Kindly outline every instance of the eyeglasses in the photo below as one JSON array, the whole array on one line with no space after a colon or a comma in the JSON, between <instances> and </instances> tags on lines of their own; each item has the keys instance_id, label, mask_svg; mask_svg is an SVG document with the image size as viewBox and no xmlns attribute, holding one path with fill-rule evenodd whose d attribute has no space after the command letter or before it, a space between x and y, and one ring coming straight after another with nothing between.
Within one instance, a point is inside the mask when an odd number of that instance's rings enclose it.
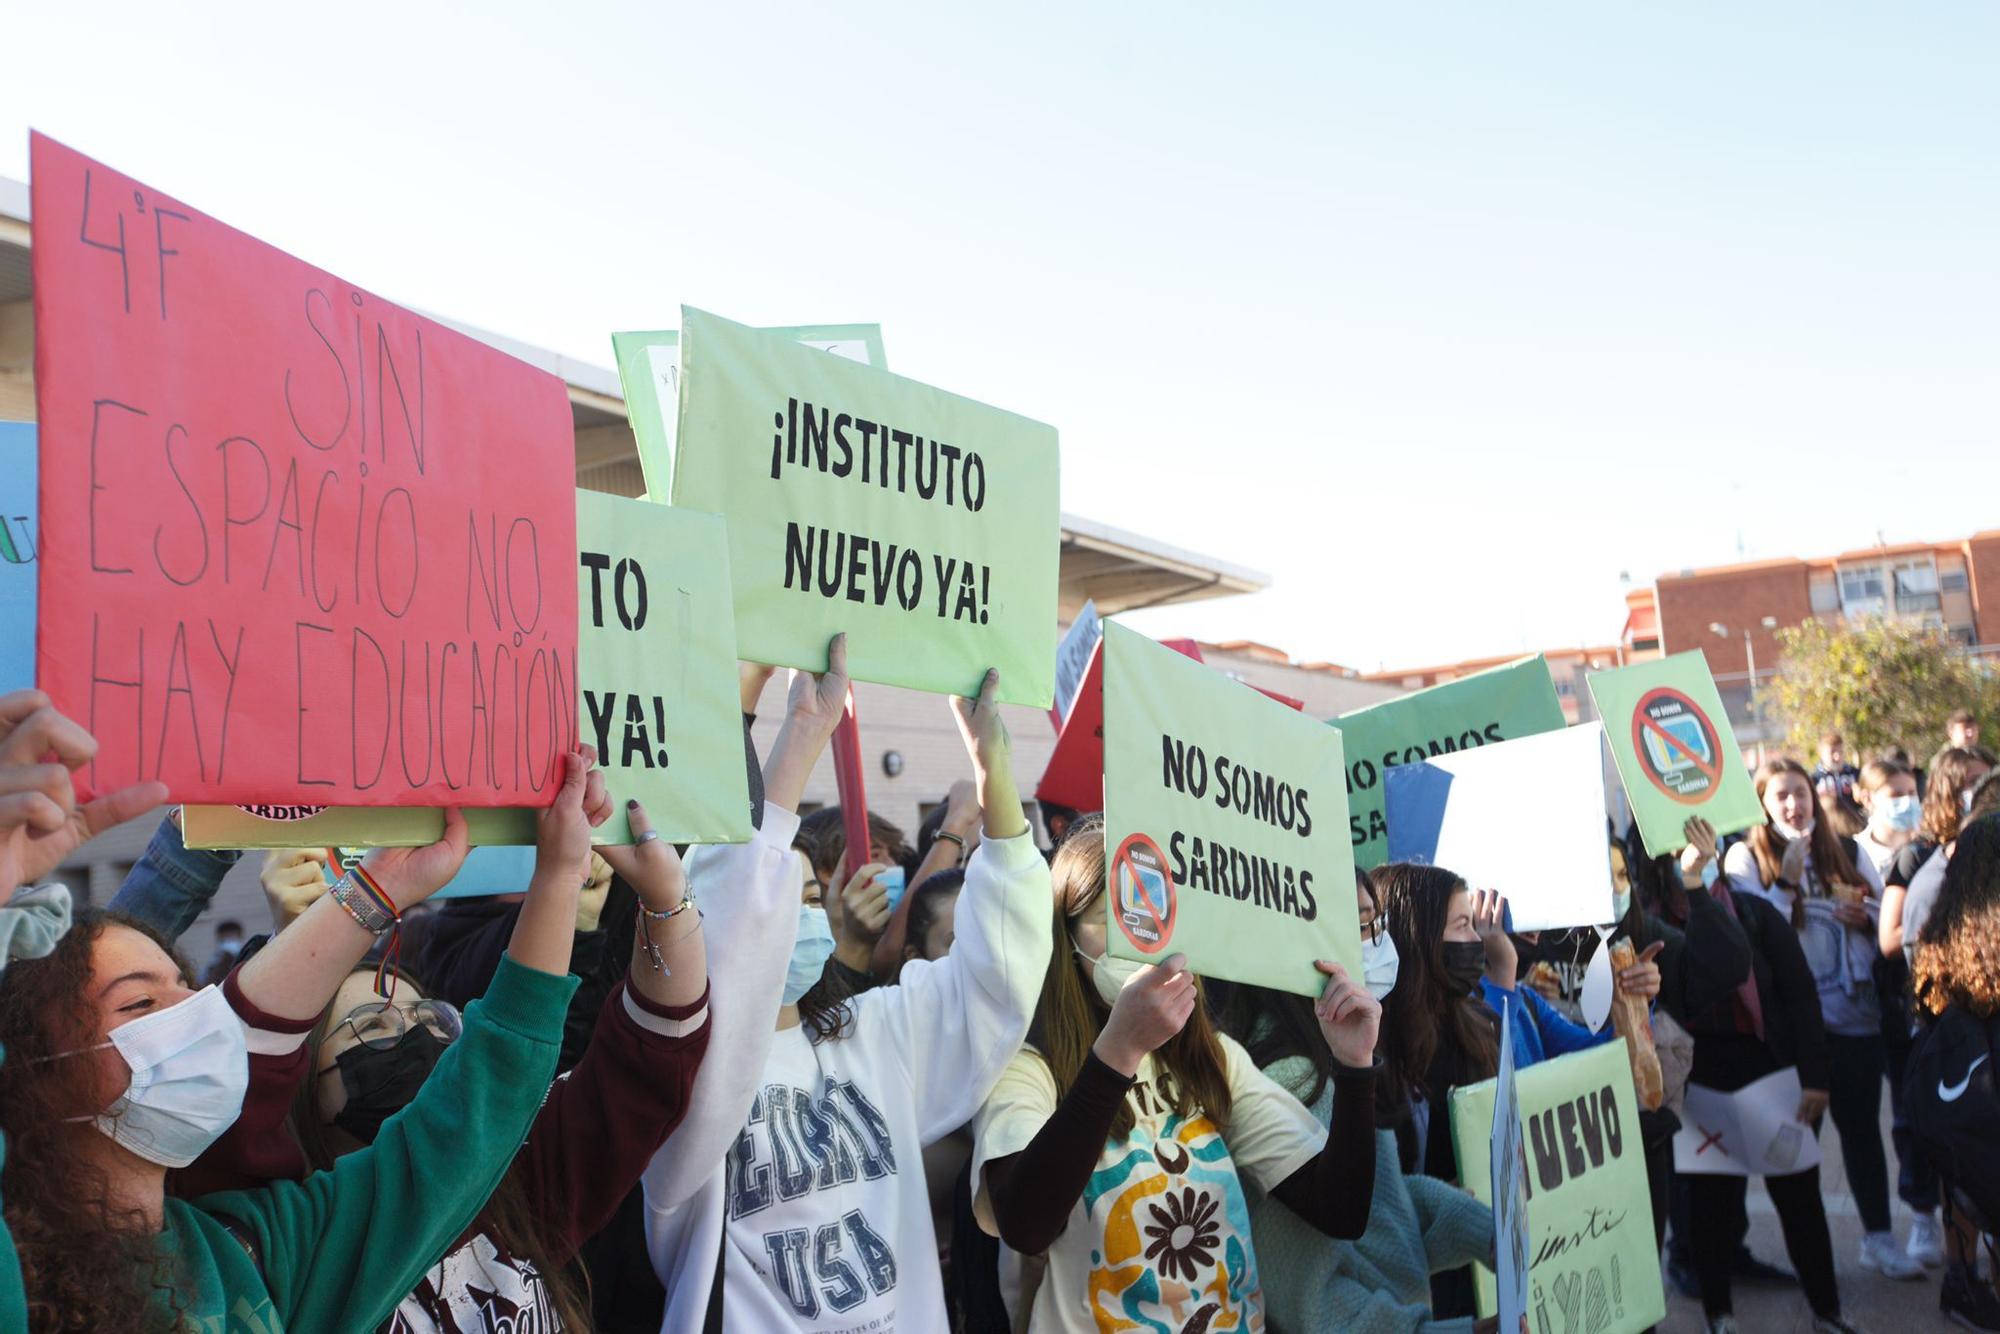
<instances>
[{"instance_id":1,"label":"eyeglasses","mask_svg":"<svg viewBox=\"0 0 2000 1334\"><path fill-rule=\"evenodd\" d=\"M328 1031L327 1039L331 1040L343 1029L351 1029L359 1044L371 1050L384 1050L394 1046L403 1038L412 1023L419 1024L447 1045L463 1032L463 1018L455 1007L441 1000L425 999L405 1004L382 1001L358 1006Z\"/></svg>"},{"instance_id":2,"label":"eyeglasses","mask_svg":"<svg viewBox=\"0 0 2000 1334\"><path fill-rule=\"evenodd\" d=\"M1387 916L1385 912L1378 915L1366 924L1363 930L1367 943L1379 943L1387 929Z\"/></svg>"}]
</instances>

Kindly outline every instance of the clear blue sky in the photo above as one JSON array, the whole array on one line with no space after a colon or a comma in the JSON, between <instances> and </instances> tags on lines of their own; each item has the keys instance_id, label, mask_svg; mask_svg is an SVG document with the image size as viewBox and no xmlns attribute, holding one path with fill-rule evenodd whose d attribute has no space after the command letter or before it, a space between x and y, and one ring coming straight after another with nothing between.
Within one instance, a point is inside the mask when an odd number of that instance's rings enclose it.
<instances>
[{"instance_id":1,"label":"clear blue sky","mask_svg":"<svg viewBox=\"0 0 2000 1334\"><path fill-rule=\"evenodd\" d=\"M684 300L749 322L880 321L893 368L1055 423L1064 435L1064 508L1273 574L1269 593L1141 617L1142 629L1265 639L1304 657L1392 666L1615 636L1622 584L1690 565L1961 534L2000 523L2000 9L1988 3L1075 5L630 5L78 6L41 2L0 17L0 174L25 178L29 125L387 296L609 366L609 330L673 324Z\"/></svg>"}]
</instances>

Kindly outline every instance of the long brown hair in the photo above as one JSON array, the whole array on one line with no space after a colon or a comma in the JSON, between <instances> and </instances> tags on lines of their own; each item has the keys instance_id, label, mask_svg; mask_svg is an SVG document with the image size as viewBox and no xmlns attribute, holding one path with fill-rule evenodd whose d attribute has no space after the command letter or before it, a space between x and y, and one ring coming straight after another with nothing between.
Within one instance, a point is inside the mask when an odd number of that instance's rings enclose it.
<instances>
[{"instance_id":1,"label":"long brown hair","mask_svg":"<svg viewBox=\"0 0 2000 1334\"><path fill-rule=\"evenodd\" d=\"M1498 1065L1498 1032L1490 1011L1479 998L1460 993L1450 984L1443 959L1444 934L1452 895L1466 890L1465 882L1451 871L1432 866L1396 862L1369 873L1399 957L1398 981L1383 1004L1380 1049L1386 1075L1403 1098L1425 1089L1429 1071L1440 1048L1447 1045L1462 1061L1467 1083L1495 1075Z\"/></svg>"},{"instance_id":2,"label":"long brown hair","mask_svg":"<svg viewBox=\"0 0 2000 1334\"><path fill-rule=\"evenodd\" d=\"M507 1253L532 1262L544 1286L545 1293L564 1330L585 1333L593 1328L588 1275L579 1257L561 1245L545 1231L517 1173L510 1166L472 1225L489 1233ZM338 1155L327 1134L318 1099L323 1044L332 1025L339 1020L331 1001L305 1040L308 1074L295 1097L290 1125L314 1170L331 1170ZM410 972L392 967L399 980L422 995L430 994ZM354 974L374 974L374 963L356 967ZM582 1288L567 1272L572 1260Z\"/></svg>"},{"instance_id":3,"label":"long brown hair","mask_svg":"<svg viewBox=\"0 0 2000 1334\"><path fill-rule=\"evenodd\" d=\"M1813 827L1809 836L1809 846L1816 876L1823 885L1837 883L1858 885L1866 883L1847 853L1839 835L1826 818L1811 777L1798 761L1785 757L1774 757L1764 762L1756 772L1753 785L1761 807L1768 785L1781 775L1792 774L1804 781L1812 805ZM1745 840L1757 864L1760 882L1768 888L1778 881L1787 841L1776 830L1766 808L1766 821L1750 830ZM1795 928L1804 922L1803 889L1793 899L1792 916Z\"/></svg>"},{"instance_id":4,"label":"long brown hair","mask_svg":"<svg viewBox=\"0 0 2000 1334\"><path fill-rule=\"evenodd\" d=\"M1074 1083L1110 1011L1086 979L1068 927L1101 900L1106 887L1107 863L1102 816L1093 815L1075 823L1056 855L1051 870L1056 911L1052 916L1054 948L1028 1039L1048 1065L1061 1097ZM1226 1137L1232 1106L1223 1050L1208 1013L1207 1000L1197 977L1197 1005L1184 1027L1153 1053L1158 1091L1179 1116L1200 1112ZM1132 1131L1135 1119L1128 1099L1121 1102L1109 1135L1119 1141Z\"/></svg>"},{"instance_id":5,"label":"long brown hair","mask_svg":"<svg viewBox=\"0 0 2000 1334\"><path fill-rule=\"evenodd\" d=\"M1973 779L1974 766L1986 766L1986 761L1971 749L1953 747L1940 752L1927 776L1920 831L1940 845L1952 842L1959 834L1962 816L1961 793Z\"/></svg>"},{"instance_id":6,"label":"long brown hair","mask_svg":"<svg viewBox=\"0 0 2000 1334\"><path fill-rule=\"evenodd\" d=\"M94 945L109 925L125 926L150 938L172 957L184 983L191 986L192 971L159 933L137 919L85 908L46 958L15 961L0 979L0 1040L8 1057L0 1072L0 1129L7 1139L4 1177L5 1220L19 1255L31 1331L139 1330L156 1327L155 1294L163 1294L172 1313L168 1328L185 1329L188 1324L177 1296L186 1280L171 1269L145 1216L112 1209L105 1174L79 1150L83 1137L100 1134L89 1122L65 1123L65 1119L101 1111L93 1061L47 1059L91 1046L97 1040L94 1008L88 998Z\"/></svg>"}]
</instances>

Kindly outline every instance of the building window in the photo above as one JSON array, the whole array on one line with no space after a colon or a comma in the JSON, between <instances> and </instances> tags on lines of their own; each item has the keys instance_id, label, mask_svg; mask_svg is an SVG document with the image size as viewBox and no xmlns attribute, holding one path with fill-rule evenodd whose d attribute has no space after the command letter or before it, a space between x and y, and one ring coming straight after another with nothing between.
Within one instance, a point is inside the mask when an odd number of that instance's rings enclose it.
<instances>
[{"instance_id":1,"label":"building window","mask_svg":"<svg viewBox=\"0 0 2000 1334\"><path fill-rule=\"evenodd\" d=\"M1937 570L1931 560L1927 558L1920 561L1907 562L1898 566L1894 572L1896 610L1899 615L1912 616L1937 613L1941 605Z\"/></svg>"},{"instance_id":2,"label":"building window","mask_svg":"<svg viewBox=\"0 0 2000 1334\"><path fill-rule=\"evenodd\" d=\"M1884 572L1880 565L1842 568L1839 572L1841 610L1848 616L1879 615L1886 611L1886 592Z\"/></svg>"},{"instance_id":3,"label":"building window","mask_svg":"<svg viewBox=\"0 0 2000 1334\"><path fill-rule=\"evenodd\" d=\"M1968 578L1966 570L1962 567L1946 569L1940 572L1938 578L1939 591L1943 593L1962 593L1968 591Z\"/></svg>"},{"instance_id":4,"label":"building window","mask_svg":"<svg viewBox=\"0 0 2000 1334\"><path fill-rule=\"evenodd\" d=\"M1967 648L1974 647L1977 641L1973 627L1966 625L1957 625L1949 628L1948 637L1954 643Z\"/></svg>"},{"instance_id":5,"label":"building window","mask_svg":"<svg viewBox=\"0 0 2000 1334\"><path fill-rule=\"evenodd\" d=\"M1811 611L1816 614L1828 614L1840 610L1840 597L1838 580L1832 575L1814 575L1810 582L1809 588Z\"/></svg>"},{"instance_id":6,"label":"building window","mask_svg":"<svg viewBox=\"0 0 2000 1334\"><path fill-rule=\"evenodd\" d=\"M1569 678L1557 678L1554 683L1557 695L1565 700L1574 696L1574 684Z\"/></svg>"}]
</instances>

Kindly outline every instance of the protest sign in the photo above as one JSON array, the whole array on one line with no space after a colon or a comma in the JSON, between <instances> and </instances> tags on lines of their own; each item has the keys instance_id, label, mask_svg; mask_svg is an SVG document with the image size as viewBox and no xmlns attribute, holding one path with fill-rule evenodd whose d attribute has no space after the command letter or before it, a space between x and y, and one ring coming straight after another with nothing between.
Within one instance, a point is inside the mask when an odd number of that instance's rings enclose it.
<instances>
[{"instance_id":1,"label":"protest sign","mask_svg":"<svg viewBox=\"0 0 2000 1334\"><path fill-rule=\"evenodd\" d=\"M1490 1174L1496 1238L1496 1301L1500 1329L1518 1330L1527 1305L1527 1285L1529 1270L1527 1214L1528 1188L1511 1028L1514 1009L1503 1010L1493 1112L1490 1128Z\"/></svg>"},{"instance_id":2,"label":"protest sign","mask_svg":"<svg viewBox=\"0 0 2000 1334\"><path fill-rule=\"evenodd\" d=\"M1105 895L1110 954L1154 963L1178 951L1198 973L1313 996L1325 987L1314 960L1336 960L1358 979L1362 974L1352 864L1345 833L1340 734L1115 622L1102 641L1104 802L1109 878Z\"/></svg>"},{"instance_id":3,"label":"protest sign","mask_svg":"<svg viewBox=\"0 0 2000 1334\"><path fill-rule=\"evenodd\" d=\"M559 379L303 263L38 134L31 139L34 286L42 525L64 537L40 555L38 679L57 704L96 735L100 750L80 778L95 790L158 777L178 800L373 805L537 806L552 799L575 727L574 443L567 392Z\"/></svg>"},{"instance_id":4,"label":"protest sign","mask_svg":"<svg viewBox=\"0 0 2000 1334\"><path fill-rule=\"evenodd\" d=\"M1730 1093L1692 1083L1687 1084L1680 1128L1674 1139L1675 1170L1680 1173L1737 1175L1784 1175L1804 1171L1821 1162L1817 1133L1796 1118L1803 1094L1795 1066L1784 1068Z\"/></svg>"},{"instance_id":5,"label":"protest sign","mask_svg":"<svg viewBox=\"0 0 2000 1334\"><path fill-rule=\"evenodd\" d=\"M672 468L678 424L680 376L679 332L672 330L613 333L612 342L627 411L648 492L664 500L671 495ZM887 369L879 324L855 324L766 328L765 332L855 361Z\"/></svg>"},{"instance_id":6,"label":"protest sign","mask_svg":"<svg viewBox=\"0 0 2000 1334\"><path fill-rule=\"evenodd\" d=\"M527 892L535 869L537 853L533 847L479 846L471 849L456 876L430 898L434 900ZM330 883L337 880L345 868L362 859L367 848L332 845L330 849L334 855L326 866L326 877ZM532 823L534 813L523 812ZM284 846L321 846L315 843Z\"/></svg>"},{"instance_id":7,"label":"protest sign","mask_svg":"<svg viewBox=\"0 0 2000 1334\"><path fill-rule=\"evenodd\" d=\"M848 631L851 677L940 693L972 695L989 667L999 668L1001 700L1046 709L1052 701L1060 530L1057 506L1058 444L1054 428L695 310L683 309L680 418L671 502L722 514L727 519L739 654L747 660L821 671L832 635Z\"/></svg>"},{"instance_id":8,"label":"protest sign","mask_svg":"<svg viewBox=\"0 0 2000 1334\"><path fill-rule=\"evenodd\" d=\"M1369 870L1388 860L1382 777L1392 767L1501 741L1563 729L1566 721L1544 658L1535 656L1341 715L1331 723L1342 731L1348 763L1347 785L1353 854L1357 864Z\"/></svg>"},{"instance_id":9,"label":"protest sign","mask_svg":"<svg viewBox=\"0 0 2000 1334\"><path fill-rule=\"evenodd\" d=\"M724 521L715 515L581 490L576 495L583 628L579 664L584 735L597 749L617 810L599 833L599 842L628 843L631 838L623 801L638 797L660 834L676 842L714 843L746 841L751 829Z\"/></svg>"},{"instance_id":10,"label":"protest sign","mask_svg":"<svg viewBox=\"0 0 2000 1334\"><path fill-rule=\"evenodd\" d=\"M1527 931L1605 923L1613 918L1613 889L1602 787L1602 727L1594 723L1492 744L1389 770L1384 783L1389 859L1449 868L1473 887L1495 889L1508 897L1513 930ZM1533 811L1532 834L1522 820L1527 810Z\"/></svg>"},{"instance_id":11,"label":"protest sign","mask_svg":"<svg viewBox=\"0 0 2000 1334\"><path fill-rule=\"evenodd\" d=\"M745 842L751 831L722 520L715 516L582 490L576 494L581 618L577 707L585 739L596 748L616 810L594 835L596 843L630 843L624 800L639 798L660 834L674 842ZM184 835L190 847L419 846L440 837L444 821L439 808L302 807L268 804L249 807L194 805L184 808ZM502 808L466 812L474 845L534 843L533 810Z\"/></svg>"},{"instance_id":12,"label":"protest sign","mask_svg":"<svg viewBox=\"0 0 2000 1334\"><path fill-rule=\"evenodd\" d=\"M1649 856L1674 854L1687 844L1682 828L1689 817L1700 815L1721 835L1745 830L1763 822L1765 817L1702 651L1694 651L1587 676L1587 685L1606 729L1612 755Z\"/></svg>"},{"instance_id":13,"label":"protest sign","mask_svg":"<svg viewBox=\"0 0 2000 1334\"><path fill-rule=\"evenodd\" d=\"M1526 1150L1528 1322L1532 1334L1628 1334L1649 1328L1666 1315L1642 1136L1623 1040L1538 1063L1515 1073L1521 1131ZM1496 1080L1453 1089L1448 1105L1462 1182L1483 1202L1492 1203L1494 1186L1491 1164ZM1491 1316L1498 1309L1495 1277L1484 1265L1474 1269L1478 1312Z\"/></svg>"},{"instance_id":14,"label":"protest sign","mask_svg":"<svg viewBox=\"0 0 2000 1334\"><path fill-rule=\"evenodd\" d=\"M369 847L426 846L443 836L444 810L434 807L391 808L292 806L277 804L233 805L191 804L182 807L182 834L186 846L197 849L263 849L305 847ZM528 808L464 808L472 846L533 845L536 833L535 810Z\"/></svg>"},{"instance_id":15,"label":"protest sign","mask_svg":"<svg viewBox=\"0 0 2000 1334\"><path fill-rule=\"evenodd\" d=\"M1078 615L1066 631L1057 648L1054 702L1050 712L1051 720L1059 735L1074 705L1103 633L1103 623L1092 600L1086 600Z\"/></svg>"},{"instance_id":16,"label":"protest sign","mask_svg":"<svg viewBox=\"0 0 2000 1334\"><path fill-rule=\"evenodd\" d=\"M36 431L32 423L0 421L0 693L35 685L34 659L37 559L41 535L38 522Z\"/></svg>"},{"instance_id":17,"label":"protest sign","mask_svg":"<svg viewBox=\"0 0 2000 1334\"><path fill-rule=\"evenodd\" d=\"M1102 629L1100 625L1095 645L1088 656L1083 676L1036 791L1037 800L1081 812L1098 811L1103 808L1104 762ZM1183 638L1159 641L1165 646L1199 663L1204 660L1197 642Z\"/></svg>"}]
</instances>

